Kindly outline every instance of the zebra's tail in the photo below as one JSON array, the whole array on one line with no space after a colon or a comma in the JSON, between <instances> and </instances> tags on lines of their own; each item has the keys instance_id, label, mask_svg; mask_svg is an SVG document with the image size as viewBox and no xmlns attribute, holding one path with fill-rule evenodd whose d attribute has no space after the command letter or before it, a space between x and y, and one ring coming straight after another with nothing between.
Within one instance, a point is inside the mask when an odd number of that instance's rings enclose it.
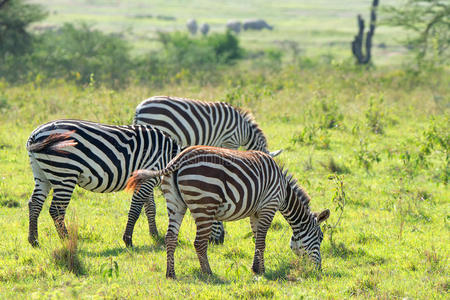
<instances>
[{"instance_id":1,"label":"zebra's tail","mask_svg":"<svg viewBox=\"0 0 450 300\"><path fill-rule=\"evenodd\" d=\"M126 185L125 190L130 191L138 190L139 188L145 181L155 177L167 176L180 168L190 156L185 154L190 152L191 147L187 148L170 161L164 169L158 170L140 170L134 171L132 175L128 180Z\"/></svg>"},{"instance_id":2,"label":"zebra's tail","mask_svg":"<svg viewBox=\"0 0 450 300\"><path fill-rule=\"evenodd\" d=\"M42 141L37 143L29 143L27 146L27 150L30 152L41 152L45 150L51 150L62 153L65 153L64 148L72 146L75 146L79 143L72 139L67 139L75 133L75 130L74 130L63 133L54 134L50 135Z\"/></svg>"},{"instance_id":3,"label":"zebra's tail","mask_svg":"<svg viewBox=\"0 0 450 300\"><path fill-rule=\"evenodd\" d=\"M126 191L131 191L138 190L142 183L151 178L163 176L162 172L166 170L164 169L162 170L158 170L154 171L150 170L138 170L133 172L132 176L128 179L127 184L125 188Z\"/></svg>"}]
</instances>

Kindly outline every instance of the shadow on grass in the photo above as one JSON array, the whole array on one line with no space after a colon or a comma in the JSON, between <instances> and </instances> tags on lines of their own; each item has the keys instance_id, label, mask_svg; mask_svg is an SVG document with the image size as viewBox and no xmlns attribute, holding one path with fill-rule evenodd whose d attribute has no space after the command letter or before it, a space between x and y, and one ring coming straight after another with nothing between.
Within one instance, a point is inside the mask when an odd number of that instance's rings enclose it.
<instances>
[{"instance_id":1,"label":"shadow on grass","mask_svg":"<svg viewBox=\"0 0 450 300\"><path fill-rule=\"evenodd\" d=\"M214 273L210 275L203 273L199 270L194 270L192 276L194 280L191 282L201 281L210 284L217 285L221 285L230 284L230 281L224 280L225 279L219 277L215 274ZM184 281L186 280L184 279L178 279Z\"/></svg>"},{"instance_id":2,"label":"shadow on grass","mask_svg":"<svg viewBox=\"0 0 450 300\"><path fill-rule=\"evenodd\" d=\"M386 258L379 256L375 256L368 253L362 248L355 249L351 249L346 246L342 243L337 244L332 244L327 250L332 256L341 258L345 260L359 258L363 259L364 262L370 265L380 265L386 263Z\"/></svg>"},{"instance_id":3,"label":"shadow on grass","mask_svg":"<svg viewBox=\"0 0 450 300\"><path fill-rule=\"evenodd\" d=\"M273 270L266 270L264 277L269 280L286 280L289 274L291 269L291 265L288 261L283 261L278 264L278 266Z\"/></svg>"},{"instance_id":4,"label":"shadow on grass","mask_svg":"<svg viewBox=\"0 0 450 300\"><path fill-rule=\"evenodd\" d=\"M89 257L104 257L117 256L124 253L135 253L140 254L138 253L157 252L161 252L165 251L164 247L164 243L162 247L159 243L155 245L136 246L132 248L126 248L125 246L121 247L116 247L98 251L82 250L79 252Z\"/></svg>"}]
</instances>

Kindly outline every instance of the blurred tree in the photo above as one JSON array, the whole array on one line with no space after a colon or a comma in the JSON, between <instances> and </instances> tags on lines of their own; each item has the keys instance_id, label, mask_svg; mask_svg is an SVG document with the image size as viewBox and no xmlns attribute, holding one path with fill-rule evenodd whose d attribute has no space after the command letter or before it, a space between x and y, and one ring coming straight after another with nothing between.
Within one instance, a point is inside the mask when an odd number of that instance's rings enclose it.
<instances>
[{"instance_id":1,"label":"blurred tree","mask_svg":"<svg viewBox=\"0 0 450 300\"><path fill-rule=\"evenodd\" d=\"M430 57L436 62L447 63L450 57L449 49L450 41L450 2L447 0L407 0L404 4L398 7L391 6L387 6L383 9L388 15L385 21L388 25L397 26L403 28L412 33L408 39L404 41L405 45L410 49L416 52L416 58L419 66Z\"/></svg>"},{"instance_id":2,"label":"blurred tree","mask_svg":"<svg viewBox=\"0 0 450 300\"><path fill-rule=\"evenodd\" d=\"M41 6L36 4L28 4L21 0L0 0L0 60L3 59L8 55L20 55L27 52L31 48L32 42L32 36L27 32L27 28L31 23L39 21L45 18L47 14Z\"/></svg>"}]
</instances>

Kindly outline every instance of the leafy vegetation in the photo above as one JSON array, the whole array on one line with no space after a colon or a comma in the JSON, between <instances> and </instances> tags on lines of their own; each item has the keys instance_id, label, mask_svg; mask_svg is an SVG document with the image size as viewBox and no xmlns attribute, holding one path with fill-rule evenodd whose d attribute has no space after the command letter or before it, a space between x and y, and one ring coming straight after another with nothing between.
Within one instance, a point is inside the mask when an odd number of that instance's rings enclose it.
<instances>
[{"instance_id":1,"label":"leafy vegetation","mask_svg":"<svg viewBox=\"0 0 450 300\"><path fill-rule=\"evenodd\" d=\"M406 45L416 53L416 61L419 65L428 64L446 64L450 58L449 38L450 24L450 4L444 0L407 0L400 6L387 6L384 11L388 13L385 23L403 28L414 34L403 41Z\"/></svg>"},{"instance_id":2,"label":"leafy vegetation","mask_svg":"<svg viewBox=\"0 0 450 300\"><path fill-rule=\"evenodd\" d=\"M180 32L160 33L151 41L159 47L136 52L127 40L82 23L61 25L56 29L30 35L27 51L3 55L0 71L0 150L0 233L0 298L194 298L243 298L247 299L272 298L445 298L448 293L449 214L449 115L450 73L445 65L427 67L418 72L407 66L379 66L369 69L356 67L351 61L328 52L318 56L306 56L301 47L287 42L288 52L273 47L273 40L292 35L292 31L263 32L259 37L243 32L238 37L230 33L219 33L204 37L192 37ZM136 105L145 98L160 94L227 102L251 110L267 137L270 149L285 149L278 159L292 173L311 196L311 209L316 212L328 207L332 211L322 246L322 272L318 272L306 258L297 258L289 248L290 228L280 214L276 215L267 236L265 276L255 276L250 268L254 250L251 228L247 220L225 223L227 233L224 245L209 245L208 254L214 276L201 275L194 248L195 224L188 214L182 224L176 253L178 281L165 280L166 258L162 239L151 239L145 217L140 217L135 230L135 249L125 249L121 237L125 226L131 195L125 193L95 194L76 187L68 211L69 223L69 239L61 242L48 213L50 198L46 202L39 221L40 248L32 248L27 241L28 219L27 201L33 189L33 178L24 144L32 130L42 123L59 118L76 118L112 124L131 124ZM160 232L164 233L168 222L162 193L156 192L157 222ZM322 40L320 45L328 45L330 35L336 35L336 30L324 34L321 27L309 35ZM293 12L290 1L279 4L288 12ZM283 29L292 28L292 18L286 17ZM256 48L269 41L271 46L261 51ZM351 17L349 40L354 29L354 16ZM392 36L380 30L376 37ZM164 3L168 10L162 13L170 16L170 4ZM306 33L295 31L300 41ZM52 14L48 17L53 21L59 16ZM186 12L194 9L186 3ZM339 38L348 39L341 31ZM100 1L89 1L93 6ZM120 16L114 22L123 22Z\"/></svg>"},{"instance_id":3,"label":"leafy vegetation","mask_svg":"<svg viewBox=\"0 0 450 300\"><path fill-rule=\"evenodd\" d=\"M0 230L9 238L0 240L0 295L5 298L30 296L40 298L62 297L75 298L93 297L116 298L139 297L253 298L346 297L390 297L443 298L448 291L448 200L450 196L448 185L441 175L447 171L448 102L435 100L449 93L448 73L434 73L419 74L399 69L378 68L367 72L349 71L346 65L323 66L311 69L284 67L276 74L265 76L265 71L245 70L223 72L223 84L205 86L188 79L160 87L133 85L115 91L98 83L87 87L56 81L45 85L35 81L20 85L11 85L4 81L0 82L4 103L0 120L0 196L2 200L15 201L18 206L1 205L0 210ZM178 281L165 280L165 254L163 242L150 238L145 218L141 217L135 228L135 249L126 249L121 241L131 196L125 193L97 194L76 188L67 216L77 215L78 237L76 256L79 260L81 272L72 271L66 266L73 256L53 254L65 246L59 239L48 212L49 200L45 204L39 222L41 248L33 249L27 242L28 218L27 200L33 190L33 181L24 144L31 131L40 124L58 118L80 118L114 124L130 124L137 104L150 95L163 94L213 100L223 99L228 92L237 105L251 109L268 138L270 149L286 149L278 160L289 169L310 194L312 211L331 208L330 225L338 223L340 211L333 210L340 205L333 202L341 182L327 179L330 172L345 174L345 209L333 235L334 247L326 233L322 246L323 271L319 274L307 260L297 258L289 248L290 227L278 213L267 236L266 275L256 278L250 268L254 247L250 227L247 220L225 223L227 234L224 245L210 245L209 256L214 275L210 277L201 276L193 244L195 224L188 214L184 220L176 253ZM328 135L328 147L322 147L316 137L310 142L292 142L292 134L307 124L313 124ZM366 115L379 97L383 90L382 114L377 117L383 126L383 135L373 131ZM162 195L157 192L157 223L162 234L167 227L167 216ZM324 112L336 111L337 127L326 126L331 117L324 117Z\"/></svg>"}]
</instances>

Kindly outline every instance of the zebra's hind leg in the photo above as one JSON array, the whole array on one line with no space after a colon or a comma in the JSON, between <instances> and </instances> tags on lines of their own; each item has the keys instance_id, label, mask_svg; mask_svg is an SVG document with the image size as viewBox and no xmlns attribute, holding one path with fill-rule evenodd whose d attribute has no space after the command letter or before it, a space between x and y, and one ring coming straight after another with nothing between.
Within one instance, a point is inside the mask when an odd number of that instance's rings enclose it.
<instances>
[{"instance_id":1,"label":"zebra's hind leg","mask_svg":"<svg viewBox=\"0 0 450 300\"><path fill-rule=\"evenodd\" d=\"M165 242L167 257L167 262L166 277L176 279L175 273L174 262L174 254L177 242L179 230L186 211L186 205L181 202L177 203L168 204L168 210L169 220L168 229L165 238Z\"/></svg>"},{"instance_id":2,"label":"zebra's hind leg","mask_svg":"<svg viewBox=\"0 0 450 300\"><path fill-rule=\"evenodd\" d=\"M267 233L276 211L276 209L268 210L259 214L258 218L251 219L252 223L257 221L257 228L255 242L255 251L252 269L256 274L264 274L265 270L264 261L265 241Z\"/></svg>"},{"instance_id":3,"label":"zebra's hind leg","mask_svg":"<svg viewBox=\"0 0 450 300\"><path fill-rule=\"evenodd\" d=\"M223 244L224 242L225 231L224 228L223 223L220 221L214 221L212 227L211 234L209 238L209 242L215 244Z\"/></svg>"},{"instance_id":4,"label":"zebra's hind leg","mask_svg":"<svg viewBox=\"0 0 450 300\"><path fill-rule=\"evenodd\" d=\"M149 195L148 200L144 203L144 207L145 213L147 217L149 229L149 233L154 237L158 237L158 232L155 219L156 213L156 207L154 199L153 191L153 187L152 186L152 191Z\"/></svg>"},{"instance_id":5,"label":"zebra's hind leg","mask_svg":"<svg viewBox=\"0 0 450 300\"><path fill-rule=\"evenodd\" d=\"M258 217L256 215L252 215L251 217L250 215L250 222L251 228L253 235L253 240L256 241L256 237L258 228Z\"/></svg>"},{"instance_id":6,"label":"zebra's hind leg","mask_svg":"<svg viewBox=\"0 0 450 300\"><path fill-rule=\"evenodd\" d=\"M153 236L157 236L158 234L155 221L155 205L153 197L153 189L157 181L157 180L152 179L147 181L143 184L134 192L131 203L130 209L128 215L128 219L125 231L123 237L126 247L133 247L132 238L135 224L141 212L144 203L149 202L149 215L147 215L149 221L149 225L150 231Z\"/></svg>"},{"instance_id":7,"label":"zebra's hind leg","mask_svg":"<svg viewBox=\"0 0 450 300\"><path fill-rule=\"evenodd\" d=\"M208 240L211 232L212 226L214 219L203 214L192 214L195 220L197 228L196 237L194 244L199 261L202 272L208 274L212 274L207 255Z\"/></svg>"},{"instance_id":8,"label":"zebra's hind leg","mask_svg":"<svg viewBox=\"0 0 450 300\"><path fill-rule=\"evenodd\" d=\"M68 234L64 219L65 219L65 214L71 198L73 190L75 186L76 179L71 180L65 179L65 183L61 183L53 186L53 198L50 207L49 212L54 222L57 231L61 239L67 238Z\"/></svg>"},{"instance_id":9,"label":"zebra's hind leg","mask_svg":"<svg viewBox=\"0 0 450 300\"><path fill-rule=\"evenodd\" d=\"M38 239L38 223L37 225L38 218L42 209L43 204L45 201L51 188L50 182L45 179L35 178L35 185L34 190L30 198L28 203L29 211L29 231L28 240L30 244L34 247L39 246Z\"/></svg>"}]
</instances>

